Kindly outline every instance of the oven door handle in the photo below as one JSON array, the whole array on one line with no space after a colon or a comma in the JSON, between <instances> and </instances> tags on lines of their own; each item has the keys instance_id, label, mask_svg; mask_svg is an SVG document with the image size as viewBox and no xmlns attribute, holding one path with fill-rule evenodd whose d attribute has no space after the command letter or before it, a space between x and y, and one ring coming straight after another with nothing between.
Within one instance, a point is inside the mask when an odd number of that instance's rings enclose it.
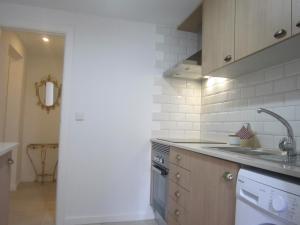
<instances>
[{"instance_id":1,"label":"oven door handle","mask_svg":"<svg viewBox=\"0 0 300 225\"><path fill-rule=\"evenodd\" d=\"M162 169L152 165L152 171L158 173L160 175L165 176L169 173L164 169Z\"/></svg>"}]
</instances>

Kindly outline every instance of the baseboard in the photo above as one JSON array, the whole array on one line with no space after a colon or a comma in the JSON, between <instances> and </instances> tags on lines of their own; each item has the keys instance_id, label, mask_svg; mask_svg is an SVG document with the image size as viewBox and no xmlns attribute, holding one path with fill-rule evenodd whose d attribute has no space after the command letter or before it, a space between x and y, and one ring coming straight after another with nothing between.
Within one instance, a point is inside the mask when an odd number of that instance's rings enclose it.
<instances>
[{"instance_id":1,"label":"baseboard","mask_svg":"<svg viewBox=\"0 0 300 225\"><path fill-rule=\"evenodd\" d=\"M143 212L135 214L123 214L107 216L82 216L74 217L76 216L70 217L66 217L64 224L65 225L77 225L94 224L112 222L120 222L135 221L150 220L154 219L154 215L152 211L148 212Z\"/></svg>"}]
</instances>

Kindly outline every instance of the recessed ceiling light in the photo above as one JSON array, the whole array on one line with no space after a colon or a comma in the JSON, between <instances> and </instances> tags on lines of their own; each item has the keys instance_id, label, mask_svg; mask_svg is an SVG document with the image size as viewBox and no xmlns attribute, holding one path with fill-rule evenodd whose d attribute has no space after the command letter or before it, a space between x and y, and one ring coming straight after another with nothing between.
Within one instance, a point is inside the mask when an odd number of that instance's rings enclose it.
<instances>
[{"instance_id":1,"label":"recessed ceiling light","mask_svg":"<svg viewBox=\"0 0 300 225\"><path fill-rule=\"evenodd\" d=\"M50 41L48 37L42 37L42 40L45 42L49 42Z\"/></svg>"}]
</instances>

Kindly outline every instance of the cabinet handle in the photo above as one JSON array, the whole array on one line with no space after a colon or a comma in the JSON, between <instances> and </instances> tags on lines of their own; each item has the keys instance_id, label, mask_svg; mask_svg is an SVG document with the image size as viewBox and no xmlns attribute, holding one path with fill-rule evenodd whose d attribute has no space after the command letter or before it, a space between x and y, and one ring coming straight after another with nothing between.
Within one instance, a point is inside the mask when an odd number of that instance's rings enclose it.
<instances>
[{"instance_id":1,"label":"cabinet handle","mask_svg":"<svg viewBox=\"0 0 300 225\"><path fill-rule=\"evenodd\" d=\"M176 216L180 216L181 213L180 212L177 208L174 212L174 213Z\"/></svg>"},{"instance_id":2,"label":"cabinet handle","mask_svg":"<svg viewBox=\"0 0 300 225\"><path fill-rule=\"evenodd\" d=\"M8 164L10 165L14 164L14 160L12 159L8 159Z\"/></svg>"},{"instance_id":3,"label":"cabinet handle","mask_svg":"<svg viewBox=\"0 0 300 225\"><path fill-rule=\"evenodd\" d=\"M180 191L176 191L174 194L176 198L180 198L181 194L180 195Z\"/></svg>"},{"instance_id":4,"label":"cabinet handle","mask_svg":"<svg viewBox=\"0 0 300 225\"><path fill-rule=\"evenodd\" d=\"M296 27L300 28L300 20L296 25Z\"/></svg>"},{"instance_id":5,"label":"cabinet handle","mask_svg":"<svg viewBox=\"0 0 300 225\"><path fill-rule=\"evenodd\" d=\"M175 176L176 178L178 181L181 177L181 176L179 172L178 173L177 172Z\"/></svg>"},{"instance_id":6,"label":"cabinet handle","mask_svg":"<svg viewBox=\"0 0 300 225\"><path fill-rule=\"evenodd\" d=\"M275 31L274 38L279 39L280 39L286 36L287 32L285 29L282 29L278 30L276 33Z\"/></svg>"},{"instance_id":7,"label":"cabinet handle","mask_svg":"<svg viewBox=\"0 0 300 225\"><path fill-rule=\"evenodd\" d=\"M181 155L177 154L176 157L177 161L180 161L182 159Z\"/></svg>"},{"instance_id":8,"label":"cabinet handle","mask_svg":"<svg viewBox=\"0 0 300 225\"><path fill-rule=\"evenodd\" d=\"M223 175L224 180L227 181L232 181L234 178L233 174L229 172L225 172Z\"/></svg>"},{"instance_id":9,"label":"cabinet handle","mask_svg":"<svg viewBox=\"0 0 300 225\"><path fill-rule=\"evenodd\" d=\"M232 60L232 56L231 55L227 55L224 59L225 62L230 62Z\"/></svg>"}]
</instances>

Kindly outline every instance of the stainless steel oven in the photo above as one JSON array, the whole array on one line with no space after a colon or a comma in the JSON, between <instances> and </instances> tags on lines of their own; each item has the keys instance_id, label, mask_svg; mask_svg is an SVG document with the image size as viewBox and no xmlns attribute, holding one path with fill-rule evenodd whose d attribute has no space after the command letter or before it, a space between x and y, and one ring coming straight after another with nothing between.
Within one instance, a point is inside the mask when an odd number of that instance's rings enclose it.
<instances>
[{"instance_id":1,"label":"stainless steel oven","mask_svg":"<svg viewBox=\"0 0 300 225\"><path fill-rule=\"evenodd\" d=\"M168 167L168 159L170 148L170 146L152 142L152 151L151 186L151 204L153 208L158 225L166 225L166 213L167 191L168 181L167 179L169 170Z\"/></svg>"}]
</instances>

